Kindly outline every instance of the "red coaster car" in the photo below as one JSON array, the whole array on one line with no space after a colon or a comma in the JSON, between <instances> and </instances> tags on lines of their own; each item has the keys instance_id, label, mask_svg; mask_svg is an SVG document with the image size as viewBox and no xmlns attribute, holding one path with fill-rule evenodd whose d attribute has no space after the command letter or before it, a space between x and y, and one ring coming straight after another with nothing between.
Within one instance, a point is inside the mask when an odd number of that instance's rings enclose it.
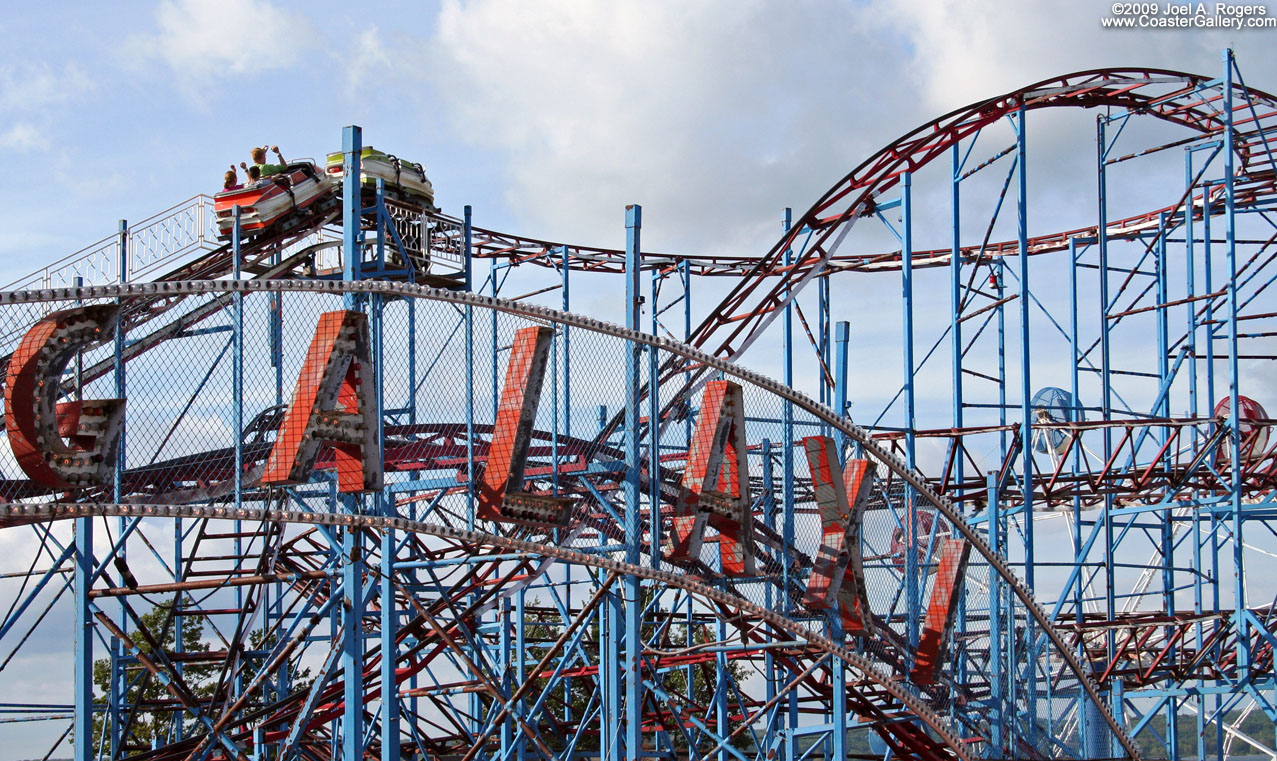
<instances>
[{"instance_id":1,"label":"red coaster car","mask_svg":"<svg viewBox=\"0 0 1277 761\"><path fill-rule=\"evenodd\" d=\"M328 177L309 161L289 163L285 171L235 190L224 191L214 196L219 239L230 239L234 223L234 207L241 208L241 233L246 239L267 230L285 230L318 213L322 213L339 203L339 184Z\"/></svg>"}]
</instances>

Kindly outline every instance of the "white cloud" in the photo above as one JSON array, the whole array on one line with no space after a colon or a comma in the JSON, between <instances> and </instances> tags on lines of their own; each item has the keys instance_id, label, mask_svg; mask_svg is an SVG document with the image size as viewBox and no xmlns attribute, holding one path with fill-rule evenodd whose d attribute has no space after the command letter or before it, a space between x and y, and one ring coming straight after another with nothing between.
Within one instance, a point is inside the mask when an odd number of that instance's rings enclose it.
<instances>
[{"instance_id":1,"label":"white cloud","mask_svg":"<svg viewBox=\"0 0 1277 761\"><path fill-rule=\"evenodd\" d=\"M40 113L50 107L67 103L81 96L92 88L93 82L78 65L69 63L58 69L44 62L13 65L0 65L0 111L12 113Z\"/></svg>"},{"instance_id":2,"label":"white cloud","mask_svg":"<svg viewBox=\"0 0 1277 761\"><path fill-rule=\"evenodd\" d=\"M881 94L886 57L877 38L858 22L859 12L843 3L782 4L761 2L625 2L601 4L571 0L533 4L507 0L483 0L471 3L448 2L443 5L431 64L458 132L479 145L496 148L508 157L508 204L523 221L536 221L529 234L583 234L584 242L619 243L626 203L644 203L654 248L669 245L724 250L767 245L775 235L780 208L812 198L837 179L838 171L873 147L877 114L863 105Z\"/></svg>"},{"instance_id":3,"label":"white cloud","mask_svg":"<svg viewBox=\"0 0 1277 761\"><path fill-rule=\"evenodd\" d=\"M0 133L0 150L23 150L44 149L49 147L49 142L40 129L27 122L16 122L9 129Z\"/></svg>"},{"instance_id":4,"label":"white cloud","mask_svg":"<svg viewBox=\"0 0 1277 761\"><path fill-rule=\"evenodd\" d=\"M906 3L872 0L873 13L889 28L909 39L913 53L912 68L922 93L933 108L933 115L1061 74L1093 68L1112 68L1125 66L1158 67L1208 74L1222 73L1221 49L1235 47L1242 65L1257 71L1266 59L1271 61L1271 33L1263 30L1218 31L1197 29L1171 30L1102 29L1101 18L1113 15L1108 2L1055 3L1039 0L1015 4L990 0L920 0Z\"/></svg>"},{"instance_id":5,"label":"white cloud","mask_svg":"<svg viewBox=\"0 0 1277 761\"><path fill-rule=\"evenodd\" d=\"M280 8L264 0L223 0L217 3L208 3L197 0L163 0L155 11L156 33L132 38L130 44L133 54L141 61L158 59L180 77L202 84L235 75L289 67L308 49L318 42L310 21L301 13Z\"/></svg>"},{"instance_id":6,"label":"white cloud","mask_svg":"<svg viewBox=\"0 0 1277 761\"><path fill-rule=\"evenodd\" d=\"M376 75L392 68L392 61L378 27L374 26L361 32L356 39L352 50L343 55L340 60L346 71L345 78L346 96L353 97L359 95L361 91L366 90L368 82L372 81Z\"/></svg>"}]
</instances>

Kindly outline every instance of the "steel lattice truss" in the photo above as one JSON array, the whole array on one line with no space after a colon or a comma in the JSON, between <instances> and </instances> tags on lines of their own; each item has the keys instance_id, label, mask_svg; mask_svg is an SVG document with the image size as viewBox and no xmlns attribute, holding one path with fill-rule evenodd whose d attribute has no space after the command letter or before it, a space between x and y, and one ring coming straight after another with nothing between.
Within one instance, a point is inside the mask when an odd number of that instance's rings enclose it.
<instances>
[{"instance_id":1,"label":"steel lattice truss","mask_svg":"<svg viewBox=\"0 0 1277 761\"><path fill-rule=\"evenodd\" d=\"M417 207L357 180L264 235L218 241L210 199L200 196L53 264L2 292L7 448L0 488L2 664L22 663L42 641L75 630L63 702L12 695L0 711L48 722L54 747L73 735L76 758L785 758L856 754L913 758L1138 757L1149 744L1209 757L1266 741L1242 724L1258 710L1277 722L1272 694L1277 622L1266 594L1277 458L1258 396L1272 359L1276 101L1246 86L1229 53L1219 79L1151 69L1069 74L950 113L896 140L839 181L761 257L642 253L639 209L629 209L625 251L520 238ZM1032 236L1028 143L1039 110L1095 110L1093 223ZM900 390L859 389L846 327L834 328L830 295L886 279L901 290ZM624 280L628 320L624 328L572 313L567 282L579 272ZM556 272L562 310L499 298L499 273L525 264ZM1176 157L1182 185L1134 194L1122 169ZM693 278L732 278L725 299L694 327L690 307ZM744 367L750 346L776 340L784 360L779 382ZM951 299L945 324L927 324L917 297L930 285ZM939 371L947 417L919 400L947 345L950 363ZM1069 389L1051 387L1046 355L1064 356ZM857 237L872 226L901 246L886 253ZM953 244L915 249L913 240L940 226ZM928 208L922 188L939 188L952 207ZM795 365L814 380L810 396L797 388ZM1152 211L1125 211L1147 197L1164 198ZM492 266L487 284L474 282L480 259Z\"/></svg>"}]
</instances>

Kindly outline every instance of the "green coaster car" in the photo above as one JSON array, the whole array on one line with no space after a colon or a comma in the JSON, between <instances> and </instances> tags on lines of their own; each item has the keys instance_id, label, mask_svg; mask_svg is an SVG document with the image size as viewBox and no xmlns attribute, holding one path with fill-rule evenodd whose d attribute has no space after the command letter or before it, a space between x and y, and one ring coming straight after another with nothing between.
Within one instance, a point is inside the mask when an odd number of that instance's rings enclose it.
<instances>
[{"instance_id":1,"label":"green coaster car","mask_svg":"<svg viewBox=\"0 0 1277 761\"><path fill-rule=\"evenodd\" d=\"M427 210L436 211L433 188L422 164L403 160L367 145L361 152L361 185L367 190L375 187L377 179L383 179L386 191L391 197L407 202L425 206ZM344 176L344 154L340 151L327 154L326 175L339 183Z\"/></svg>"}]
</instances>

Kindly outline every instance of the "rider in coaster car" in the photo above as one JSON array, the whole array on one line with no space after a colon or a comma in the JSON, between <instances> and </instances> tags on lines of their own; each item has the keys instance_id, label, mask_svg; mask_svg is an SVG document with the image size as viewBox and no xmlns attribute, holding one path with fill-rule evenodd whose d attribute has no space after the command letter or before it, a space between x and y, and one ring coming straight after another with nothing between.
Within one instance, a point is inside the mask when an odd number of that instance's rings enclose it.
<instances>
[{"instance_id":1,"label":"rider in coaster car","mask_svg":"<svg viewBox=\"0 0 1277 761\"><path fill-rule=\"evenodd\" d=\"M275 154L280 163L278 164L270 164L266 163L266 156L267 146L256 147L251 150L251 158L254 164L259 170L261 177L265 178L285 171L287 167L287 163L277 146L270 146L270 150ZM247 171L248 167L241 162L241 166Z\"/></svg>"}]
</instances>

